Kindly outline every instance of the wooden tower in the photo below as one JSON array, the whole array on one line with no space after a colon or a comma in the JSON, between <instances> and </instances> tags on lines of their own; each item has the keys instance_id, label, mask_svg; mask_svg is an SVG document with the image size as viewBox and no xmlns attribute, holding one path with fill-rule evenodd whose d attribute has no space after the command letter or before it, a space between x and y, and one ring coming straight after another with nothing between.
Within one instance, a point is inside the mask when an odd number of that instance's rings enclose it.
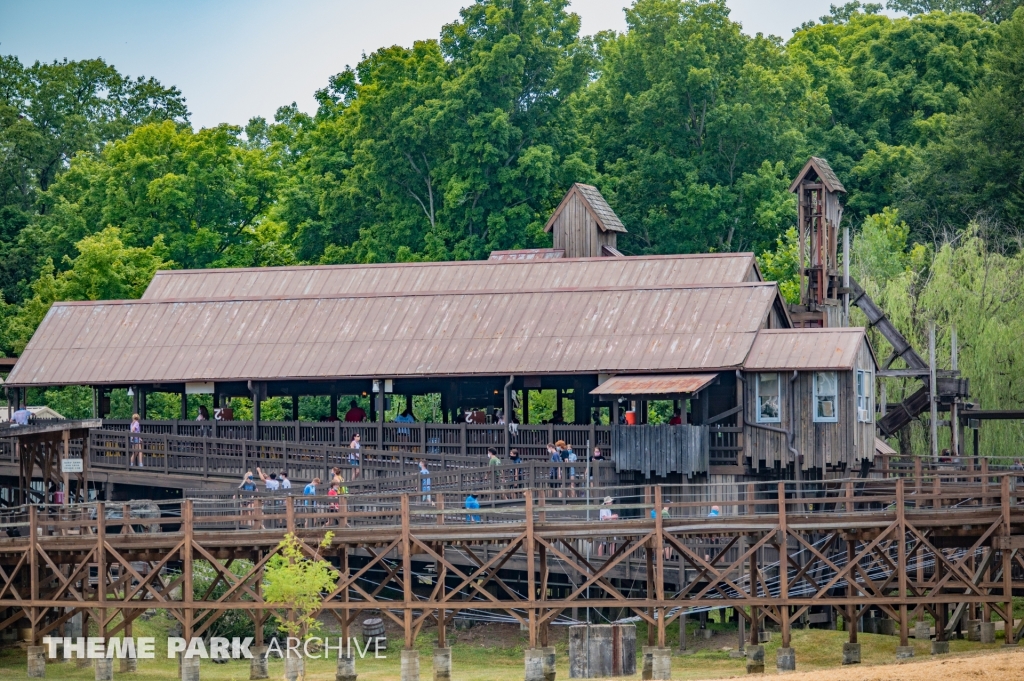
<instances>
[{"instance_id":1,"label":"wooden tower","mask_svg":"<svg viewBox=\"0 0 1024 681\"><path fill-rule=\"evenodd\" d=\"M825 159L811 156L789 189L798 196L800 304L791 306L791 314L796 325L807 327L833 327L846 325L846 315L844 297L848 287L843 284L844 274L840 269L839 253L840 225L843 211L839 195L847 192Z\"/></svg>"},{"instance_id":2,"label":"wooden tower","mask_svg":"<svg viewBox=\"0 0 1024 681\"><path fill-rule=\"evenodd\" d=\"M567 193L546 224L544 232L553 232L553 248L563 250L566 258L616 256L622 255L616 248L617 234L627 232L621 221L596 187L576 182Z\"/></svg>"}]
</instances>

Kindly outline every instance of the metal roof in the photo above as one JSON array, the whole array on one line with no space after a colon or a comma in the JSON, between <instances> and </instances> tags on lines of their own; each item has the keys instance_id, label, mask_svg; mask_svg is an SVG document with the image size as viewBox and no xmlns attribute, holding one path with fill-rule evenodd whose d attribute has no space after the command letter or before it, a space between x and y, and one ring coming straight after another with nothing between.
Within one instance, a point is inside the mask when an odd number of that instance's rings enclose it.
<instances>
[{"instance_id":1,"label":"metal roof","mask_svg":"<svg viewBox=\"0 0 1024 681\"><path fill-rule=\"evenodd\" d=\"M699 371L740 366L779 296L774 282L700 287L640 286L579 289L464 292L196 300L98 301L53 304L7 381L11 385L114 385L200 381L488 375Z\"/></svg>"},{"instance_id":2,"label":"metal roof","mask_svg":"<svg viewBox=\"0 0 1024 681\"><path fill-rule=\"evenodd\" d=\"M617 376L610 378L589 393L593 395L655 395L690 394L698 392L717 378L717 374L682 374L680 375L657 375L639 376L635 375Z\"/></svg>"},{"instance_id":3,"label":"metal roof","mask_svg":"<svg viewBox=\"0 0 1024 681\"><path fill-rule=\"evenodd\" d=\"M855 366L858 353L866 341L864 329L859 327L845 328L801 329L766 329L759 332L744 365L746 370L780 370L851 369Z\"/></svg>"},{"instance_id":4,"label":"metal roof","mask_svg":"<svg viewBox=\"0 0 1024 681\"><path fill-rule=\"evenodd\" d=\"M493 251L489 254L488 261L519 261L528 260L557 259L564 258L565 254L565 249L545 248L537 248L533 249L501 250Z\"/></svg>"},{"instance_id":5,"label":"metal roof","mask_svg":"<svg viewBox=\"0 0 1024 681\"><path fill-rule=\"evenodd\" d=\"M791 185L789 192L795 192L798 187L812 169L820 180L829 191L846 193L845 188L835 174L829 163L825 159L818 157L810 157Z\"/></svg>"},{"instance_id":6,"label":"metal roof","mask_svg":"<svg viewBox=\"0 0 1024 681\"><path fill-rule=\"evenodd\" d=\"M327 295L475 290L510 291L551 288L627 286L726 284L760 279L753 253L732 253L609 258L592 258L414 263L163 271L157 272L142 299L200 299L228 297L259 297L309 295Z\"/></svg>"}]
</instances>

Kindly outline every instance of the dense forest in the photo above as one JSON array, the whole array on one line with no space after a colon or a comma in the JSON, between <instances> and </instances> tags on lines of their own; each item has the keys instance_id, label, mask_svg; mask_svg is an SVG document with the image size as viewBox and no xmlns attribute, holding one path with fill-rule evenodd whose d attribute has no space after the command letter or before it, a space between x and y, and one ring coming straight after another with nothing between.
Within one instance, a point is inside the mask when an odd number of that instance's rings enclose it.
<instances>
[{"instance_id":1,"label":"dense forest","mask_svg":"<svg viewBox=\"0 0 1024 681\"><path fill-rule=\"evenodd\" d=\"M890 0L887 6L907 15L891 19L875 4L848 3L798 27L789 38L744 34L723 0L638 0L626 10L627 31L584 36L567 0L482 0L462 9L459 20L411 46L384 47L334 76L317 93L315 114L282 105L272 121L256 117L245 124L193 130L183 92L150 78L126 76L101 59L27 64L0 55L0 353L19 354L54 300L139 297L156 269L486 258L490 250L551 245L542 225L572 181L596 183L630 231L618 244L626 254L752 250L789 298L795 294L795 201L786 189L809 154L827 157L846 186L844 223L854 231L853 272L919 346L934 320L946 344L952 326L959 328L962 367L983 407L1000 409L1024 404L1024 33L1024 3L1019 0ZM1020 424L1004 424L990 446L1020 440ZM890 396L916 387L892 381ZM37 399L60 402L59 390Z\"/></svg>"}]
</instances>

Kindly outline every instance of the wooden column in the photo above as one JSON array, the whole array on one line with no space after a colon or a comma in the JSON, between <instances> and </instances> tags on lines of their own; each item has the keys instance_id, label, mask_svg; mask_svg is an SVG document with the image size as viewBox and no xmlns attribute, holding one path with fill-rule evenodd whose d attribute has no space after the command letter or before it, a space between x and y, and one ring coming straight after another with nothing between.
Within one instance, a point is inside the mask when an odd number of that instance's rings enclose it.
<instances>
[{"instance_id":1,"label":"wooden column","mask_svg":"<svg viewBox=\"0 0 1024 681\"><path fill-rule=\"evenodd\" d=\"M665 602L665 577L664 534L662 511L663 506L662 489L660 485L654 488L655 531L656 571L655 575L656 597L659 602ZM662 648L666 647L666 633L665 628L666 612L665 608L657 608L657 645Z\"/></svg>"},{"instance_id":2,"label":"wooden column","mask_svg":"<svg viewBox=\"0 0 1024 681\"><path fill-rule=\"evenodd\" d=\"M40 595L39 585L40 577L39 573L37 544L38 538L37 530L38 524L38 514L36 505L29 505L29 561L30 597L33 602L38 602ZM36 646L40 645L38 630L38 624L40 617L37 607L29 607L28 611L30 626L30 646Z\"/></svg>"},{"instance_id":3,"label":"wooden column","mask_svg":"<svg viewBox=\"0 0 1024 681\"><path fill-rule=\"evenodd\" d=\"M187 393L183 391L180 396L180 420L188 420L188 408ZM255 412L255 406L254 409Z\"/></svg>"},{"instance_id":4,"label":"wooden column","mask_svg":"<svg viewBox=\"0 0 1024 681\"><path fill-rule=\"evenodd\" d=\"M655 592L655 587L656 577L654 569L654 550L649 540L644 546L646 569L646 597L650 601ZM648 645L653 647L656 643L656 635L660 633L655 627L648 625ZM652 618L656 616L656 608L650 607L646 610Z\"/></svg>"},{"instance_id":5,"label":"wooden column","mask_svg":"<svg viewBox=\"0 0 1024 681\"><path fill-rule=\"evenodd\" d=\"M183 568L182 596L183 604L183 636L187 642L191 640L194 628L193 589L193 551L194 531L193 502L187 499L182 502L182 526L185 540L182 548Z\"/></svg>"},{"instance_id":6,"label":"wooden column","mask_svg":"<svg viewBox=\"0 0 1024 681\"><path fill-rule=\"evenodd\" d=\"M776 543L779 554L780 603L778 608L783 648L789 648L791 634L788 601L789 596L788 569L788 534L786 514L785 483L781 481L778 484L778 514L779 526Z\"/></svg>"},{"instance_id":7,"label":"wooden column","mask_svg":"<svg viewBox=\"0 0 1024 681\"><path fill-rule=\"evenodd\" d=\"M528 596L529 648L536 648L538 644L537 628L538 622L538 614L536 604L537 599L535 547L534 532L533 490L528 488L524 492L526 528L526 566L528 586Z\"/></svg>"},{"instance_id":8,"label":"wooden column","mask_svg":"<svg viewBox=\"0 0 1024 681\"><path fill-rule=\"evenodd\" d=\"M898 523L897 534L898 557L897 561L898 571L898 584L899 596L902 601L907 596L906 541L906 529L904 495L904 478L898 478L896 490L897 514ZM899 606L900 622L900 646L908 647L909 626L907 605L904 603Z\"/></svg>"},{"instance_id":9,"label":"wooden column","mask_svg":"<svg viewBox=\"0 0 1024 681\"><path fill-rule=\"evenodd\" d=\"M408 494L403 494L401 498L401 518L403 574L403 589L405 650L411 650L414 646L414 632L412 619L414 599L412 580L412 565L410 527L410 503ZM381 383L381 395L383 395L383 383Z\"/></svg>"},{"instance_id":10,"label":"wooden column","mask_svg":"<svg viewBox=\"0 0 1024 681\"><path fill-rule=\"evenodd\" d=\"M849 638L849 643L857 643L859 619L856 615L858 609L857 605L852 602L846 606L846 615ZM846 594L848 599L853 599L857 596L853 584L854 576L852 570L847 580ZM847 540L847 565L850 565L855 559L855 543L851 540Z\"/></svg>"},{"instance_id":11,"label":"wooden column","mask_svg":"<svg viewBox=\"0 0 1024 681\"><path fill-rule=\"evenodd\" d=\"M295 422L299 422L299 396L294 394L291 398L291 420Z\"/></svg>"},{"instance_id":12,"label":"wooden column","mask_svg":"<svg viewBox=\"0 0 1024 681\"><path fill-rule=\"evenodd\" d=\"M529 424L529 389L524 387L523 392L522 390L523 397L521 405L522 407L522 423L525 425Z\"/></svg>"},{"instance_id":13,"label":"wooden column","mask_svg":"<svg viewBox=\"0 0 1024 681\"><path fill-rule=\"evenodd\" d=\"M338 395L333 393L329 396L330 402L330 416L333 420L338 418Z\"/></svg>"},{"instance_id":14,"label":"wooden column","mask_svg":"<svg viewBox=\"0 0 1024 681\"><path fill-rule=\"evenodd\" d=\"M754 550L751 554L749 560L749 576L750 594L751 598L757 598L758 570L758 551ZM759 645L759 619L758 608L752 605L750 611L750 633L749 644L753 646Z\"/></svg>"},{"instance_id":15,"label":"wooden column","mask_svg":"<svg viewBox=\"0 0 1024 681\"><path fill-rule=\"evenodd\" d=\"M1010 547L1011 530L1010 503L1010 479L1009 475L1002 475L1001 480L1001 513L1003 521L1002 533L1005 539L1005 543L1002 549L1003 589L1007 619L1004 624L1004 645L1011 645L1015 643L1013 614L1012 591L1012 557L1013 551Z\"/></svg>"}]
</instances>

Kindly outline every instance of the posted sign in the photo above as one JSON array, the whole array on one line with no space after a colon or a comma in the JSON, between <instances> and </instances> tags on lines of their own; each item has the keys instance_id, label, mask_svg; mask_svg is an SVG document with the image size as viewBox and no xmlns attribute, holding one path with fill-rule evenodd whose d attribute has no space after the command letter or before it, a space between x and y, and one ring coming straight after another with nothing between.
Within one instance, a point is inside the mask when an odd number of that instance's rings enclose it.
<instances>
[{"instance_id":1,"label":"posted sign","mask_svg":"<svg viewBox=\"0 0 1024 681\"><path fill-rule=\"evenodd\" d=\"M84 471L83 458L69 458L61 460L61 473L81 473Z\"/></svg>"}]
</instances>

